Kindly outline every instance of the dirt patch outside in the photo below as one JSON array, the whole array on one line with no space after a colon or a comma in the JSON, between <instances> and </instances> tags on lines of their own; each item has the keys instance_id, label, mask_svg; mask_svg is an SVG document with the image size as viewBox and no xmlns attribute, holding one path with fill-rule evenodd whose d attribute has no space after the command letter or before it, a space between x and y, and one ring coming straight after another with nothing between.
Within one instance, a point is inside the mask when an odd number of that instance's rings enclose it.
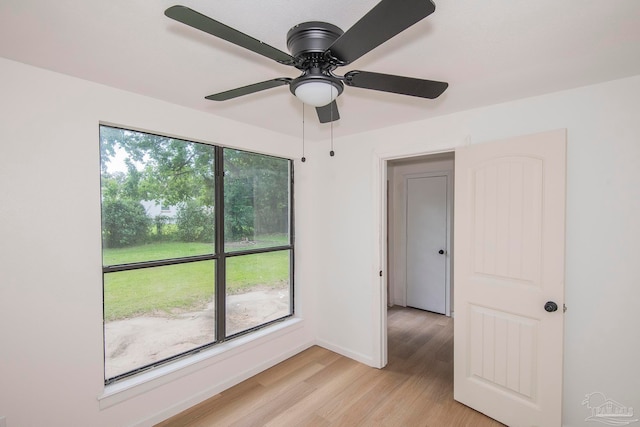
<instances>
[{"instance_id":1,"label":"dirt patch outside","mask_svg":"<svg viewBox=\"0 0 640 427\"><path fill-rule=\"evenodd\" d=\"M202 310L172 314L163 314L113 321L105 324L105 377L109 378L134 369L181 353L206 344L213 340L215 319L212 301ZM240 294L227 296L227 336L288 315L290 300L288 286L279 288L266 288Z\"/></svg>"}]
</instances>

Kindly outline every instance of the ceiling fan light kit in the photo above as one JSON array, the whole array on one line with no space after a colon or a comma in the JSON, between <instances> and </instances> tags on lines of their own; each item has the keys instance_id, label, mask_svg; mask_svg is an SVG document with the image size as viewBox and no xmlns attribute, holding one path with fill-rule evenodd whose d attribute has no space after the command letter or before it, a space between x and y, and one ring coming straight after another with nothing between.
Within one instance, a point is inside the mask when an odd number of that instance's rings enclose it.
<instances>
[{"instance_id":1,"label":"ceiling fan light kit","mask_svg":"<svg viewBox=\"0 0 640 427\"><path fill-rule=\"evenodd\" d=\"M316 107L321 107L333 102L342 91L342 85L339 86L320 80L318 81L306 81L301 82L296 86L291 85L291 90L297 98L301 100L304 103Z\"/></svg>"},{"instance_id":2,"label":"ceiling fan light kit","mask_svg":"<svg viewBox=\"0 0 640 427\"><path fill-rule=\"evenodd\" d=\"M287 34L287 48L291 51L290 55L185 6L176 5L166 9L165 16L262 55L284 65L295 67L303 73L297 78L280 77L207 96L208 100L223 101L288 84L292 93L305 104L315 107L321 124L340 119L335 99L342 94L345 85L354 87L432 99L436 98L446 90L448 84L443 82L355 70L348 72L342 76L334 74L334 70L350 63L434 12L436 7L431 0L381 0L376 6L345 32L333 24L316 21L305 22L290 29Z\"/></svg>"}]
</instances>

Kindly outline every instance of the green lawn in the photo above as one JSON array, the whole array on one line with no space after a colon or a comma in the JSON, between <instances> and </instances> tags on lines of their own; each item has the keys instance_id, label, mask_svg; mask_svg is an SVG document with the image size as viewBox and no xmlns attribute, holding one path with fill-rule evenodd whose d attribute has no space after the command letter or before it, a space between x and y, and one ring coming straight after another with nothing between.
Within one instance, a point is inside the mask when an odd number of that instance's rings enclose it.
<instances>
[{"instance_id":1,"label":"green lawn","mask_svg":"<svg viewBox=\"0 0 640 427\"><path fill-rule=\"evenodd\" d=\"M176 313L204 306L213 300L215 262L211 260L190 263L126 271L106 274L104 280L104 308L106 321L121 319L144 314L163 313ZM289 283L289 250L267 253L232 257L227 260L227 294L241 293L255 286L274 287ZM146 260L172 258L178 256L205 254L210 245L198 243L158 243L126 248L104 250L105 266Z\"/></svg>"},{"instance_id":2,"label":"green lawn","mask_svg":"<svg viewBox=\"0 0 640 427\"><path fill-rule=\"evenodd\" d=\"M132 263L144 261L157 260L200 255L213 254L213 244L194 242L161 242L131 247L119 248L111 248L103 250L103 265L114 265Z\"/></svg>"}]
</instances>

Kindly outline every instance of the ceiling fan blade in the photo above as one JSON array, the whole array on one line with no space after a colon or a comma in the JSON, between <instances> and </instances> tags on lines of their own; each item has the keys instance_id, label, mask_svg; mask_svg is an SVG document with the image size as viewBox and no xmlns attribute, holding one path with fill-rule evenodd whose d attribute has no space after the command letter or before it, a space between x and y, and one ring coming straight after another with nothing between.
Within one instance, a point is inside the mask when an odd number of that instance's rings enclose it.
<instances>
[{"instance_id":1,"label":"ceiling fan blade","mask_svg":"<svg viewBox=\"0 0 640 427\"><path fill-rule=\"evenodd\" d=\"M293 65L297 61L292 56L230 27L191 9L185 6L175 5L164 11L166 16L182 23L210 34L269 58L286 65Z\"/></svg>"},{"instance_id":2,"label":"ceiling fan blade","mask_svg":"<svg viewBox=\"0 0 640 427\"><path fill-rule=\"evenodd\" d=\"M333 43L327 50L332 56L345 64L352 62L373 49L429 15L435 11L435 4L430 0L382 0L370 11Z\"/></svg>"},{"instance_id":3,"label":"ceiling fan blade","mask_svg":"<svg viewBox=\"0 0 640 427\"><path fill-rule=\"evenodd\" d=\"M324 106L320 107L316 107L316 109L320 123L327 123L339 120L340 118L336 101L334 101Z\"/></svg>"},{"instance_id":4,"label":"ceiling fan blade","mask_svg":"<svg viewBox=\"0 0 640 427\"><path fill-rule=\"evenodd\" d=\"M425 80L407 77L354 70L345 74L345 83L350 86L394 93L425 98L434 99L441 95L448 88L448 83L439 81Z\"/></svg>"},{"instance_id":5,"label":"ceiling fan blade","mask_svg":"<svg viewBox=\"0 0 640 427\"><path fill-rule=\"evenodd\" d=\"M277 78L275 79L261 82L230 90L207 96L205 98L209 100L219 101L223 101L246 95L272 88L284 85L289 84L292 79L288 78Z\"/></svg>"}]
</instances>

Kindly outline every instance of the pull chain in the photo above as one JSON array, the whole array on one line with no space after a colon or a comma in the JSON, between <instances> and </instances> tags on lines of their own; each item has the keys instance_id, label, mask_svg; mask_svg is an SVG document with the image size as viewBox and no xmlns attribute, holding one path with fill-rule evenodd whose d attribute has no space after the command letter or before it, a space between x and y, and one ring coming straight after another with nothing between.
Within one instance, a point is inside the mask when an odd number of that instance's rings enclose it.
<instances>
[{"instance_id":1,"label":"pull chain","mask_svg":"<svg viewBox=\"0 0 640 427\"><path fill-rule=\"evenodd\" d=\"M335 153L333 149L333 104L334 100L329 104L330 108L330 119L331 117L330 126L330 132L331 146L330 155L332 158L335 154ZM326 85L330 87L330 92L331 90L331 85ZM330 94L331 96L331 91Z\"/></svg>"},{"instance_id":2,"label":"pull chain","mask_svg":"<svg viewBox=\"0 0 640 427\"><path fill-rule=\"evenodd\" d=\"M303 163L306 162L305 151L305 110L304 103L302 103L302 156L301 160Z\"/></svg>"},{"instance_id":3,"label":"pull chain","mask_svg":"<svg viewBox=\"0 0 640 427\"><path fill-rule=\"evenodd\" d=\"M333 124L332 105L331 107L331 116L330 131L331 147L330 156L334 157L335 153L333 149L334 148L333 145Z\"/></svg>"}]
</instances>

